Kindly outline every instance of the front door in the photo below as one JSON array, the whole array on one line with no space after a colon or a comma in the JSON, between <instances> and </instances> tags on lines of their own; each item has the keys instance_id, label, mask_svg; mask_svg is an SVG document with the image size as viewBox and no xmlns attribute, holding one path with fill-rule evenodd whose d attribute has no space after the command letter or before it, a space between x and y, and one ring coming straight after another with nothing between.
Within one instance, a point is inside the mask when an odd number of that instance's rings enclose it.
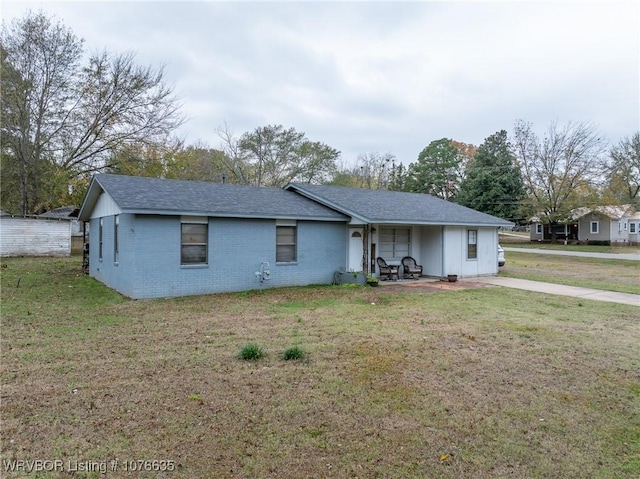
<instances>
[{"instance_id":1,"label":"front door","mask_svg":"<svg viewBox=\"0 0 640 479\"><path fill-rule=\"evenodd\" d=\"M349 239L348 262L348 271L363 271L363 246L362 229L349 229Z\"/></svg>"}]
</instances>

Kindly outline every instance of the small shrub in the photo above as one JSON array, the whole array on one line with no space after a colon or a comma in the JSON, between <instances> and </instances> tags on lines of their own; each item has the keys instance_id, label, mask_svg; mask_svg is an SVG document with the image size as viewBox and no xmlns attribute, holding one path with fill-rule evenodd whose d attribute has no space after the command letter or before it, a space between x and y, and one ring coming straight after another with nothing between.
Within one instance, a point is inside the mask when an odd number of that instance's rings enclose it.
<instances>
[{"instance_id":1,"label":"small shrub","mask_svg":"<svg viewBox=\"0 0 640 479\"><path fill-rule=\"evenodd\" d=\"M305 354L302 348L298 346L294 346L284 350L282 354L282 359L287 360L299 360L304 358Z\"/></svg>"},{"instance_id":2,"label":"small shrub","mask_svg":"<svg viewBox=\"0 0 640 479\"><path fill-rule=\"evenodd\" d=\"M256 361L260 359L265 355L264 351L262 347L255 343L248 343L242 347L238 354L238 358L243 360Z\"/></svg>"}]
</instances>

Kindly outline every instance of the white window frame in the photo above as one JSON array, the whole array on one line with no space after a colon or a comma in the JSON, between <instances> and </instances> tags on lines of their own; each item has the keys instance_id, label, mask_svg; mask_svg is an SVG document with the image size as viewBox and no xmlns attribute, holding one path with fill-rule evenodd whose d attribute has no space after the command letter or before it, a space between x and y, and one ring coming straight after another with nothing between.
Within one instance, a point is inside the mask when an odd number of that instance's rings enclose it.
<instances>
[{"instance_id":1,"label":"white window frame","mask_svg":"<svg viewBox=\"0 0 640 479\"><path fill-rule=\"evenodd\" d=\"M590 221L590 226L589 228L590 234L599 234L599 221L595 220L591 220L593 221ZM594 228L595 225L595 230Z\"/></svg>"},{"instance_id":2,"label":"white window frame","mask_svg":"<svg viewBox=\"0 0 640 479\"><path fill-rule=\"evenodd\" d=\"M467 260L478 260L478 229L467 229Z\"/></svg>"},{"instance_id":3,"label":"white window frame","mask_svg":"<svg viewBox=\"0 0 640 479\"><path fill-rule=\"evenodd\" d=\"M543 225L541 223L537 223L536 226L536 233L537 235L541 235L543 232Z\"/></svg>"},{"instance_id":4,"label":"white window frame","mask_svg":"<svg viewBox=\"0 0 640 479\"><path fill-rule=\"evenodd\" d=\"M197 266L207 266L209 257L208 251L209 249L209 224L208 217L202 217L185 216L181 217L180 230L180 265L186 267ZM205 242L185 242L183 228L185 225L192 226L204 226L205 228L204 234ZM185 261L185 257L183 255L183 248L186 246L204 246L204 252L205 254L204 261L193 262L189 261Z\"/></svg>"},{"instance_id":5,"label":"white window frame","mask_svg":"<svg viewBox=\"0 0 640 479\"><path fill-rule=\"evenodd\" d=\"M98 257L99 261L103 261L103 250L104 228L104 218L100 216L99 220L98 239Z\"/></svg>"},{"instance_id":6,"label":"white window frame","mask_svg":"<svg viewBox=\"0 0 640 479\"><path fill-rule=\"evenodd\" d=\"M629 232L630 234L634 234L637 232L636 223L632 222L630 222L629 225Z\"/></svg>"},{"instance_id":7,"label":"white window frame","mask_svg":"<svg viewBox=\"0 0 640 479\"><path fill-rule=\"evenodd\" d=\"M276 264L288 264L297 262L297 251L298 241L297 220L276 220L276 236L275 240L276 246ZM293 241L283 242L278 233L280 232L284 232L284 230L293 230ZM290 237L292 235L286 235ZM283 247L285 251L282 251Z\"/></svg>"},{"instance_id":8,"label":"white window frame","mask_svg":"<svg viewBox=\"0 0 640 479\"><path fill-rule=\"evenodd\" d=\"M119 263L119 240L118 236L119 232L119 215L114 215L114 263L117 264Z\"/></svg>"},{"instance_id":9,"label":"white window frame","mask_svg":"<svg viewBox=\"0 0 640 479\"><path fill-rule=\"evenodd\" d=\"M412 236L412 231L410 226L398 226L396 227L381 227L379 234L379 255L388 261L399 261L406 256L411 256ZM406 237L406 242L401 240Z\"/></svg>"}]
</instances>

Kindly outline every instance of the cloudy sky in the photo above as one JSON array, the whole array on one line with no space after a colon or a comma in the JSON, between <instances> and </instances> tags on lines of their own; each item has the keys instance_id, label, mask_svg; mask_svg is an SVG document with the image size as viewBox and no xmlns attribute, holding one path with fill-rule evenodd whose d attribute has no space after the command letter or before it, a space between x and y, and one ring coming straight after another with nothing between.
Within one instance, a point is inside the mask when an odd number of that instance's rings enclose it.
<instances>
[{"instance_id":1,"label":"cloudy sky","mask_svg":"<svg viewBox=\"0 0 640 479\"><path fill-rule=\"evenodd\" d=\"M221 143L216 131L226 123L236 135L267 125L278 124L304 132L310 140L323 142L341 151L343 159L350 164L362 153L392 153L405 164L415 161L420 151L432 141L445 137L477 145L501 128L511 132L516 119L529 120L540 133L553 122L592 122L612 144L640 129L640 9L638 1L564 1L372 2L273 2L215 1L1 2L3 23L22 16L27 9L54 14L84 40L88 51L135 52L138 64L165 67L166 77L183 99L183 112L189 119L179 133L188 143L202 142L214 148Z\"/></svg>"}]
</instances>

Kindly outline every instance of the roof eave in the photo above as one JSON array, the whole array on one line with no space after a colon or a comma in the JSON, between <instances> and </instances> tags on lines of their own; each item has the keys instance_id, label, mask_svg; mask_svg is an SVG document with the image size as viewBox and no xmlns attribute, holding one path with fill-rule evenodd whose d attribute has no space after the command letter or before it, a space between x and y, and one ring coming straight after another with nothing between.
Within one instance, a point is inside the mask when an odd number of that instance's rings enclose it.
<instances>
[{"instance_id":1,"label":"roof eave","mask_svg":"<svg viewBox=\"0 0 640 479\"><path fill-rule=\"evenodd\" d=\"M513 227L515 223L505 221L505 222L486 223L474 222L459 222L445 221L447 222L438 221L402 220L393 220L375 219L370 222L373 224L392 224L413 225L436 226L461 226L484 227Z\"/></svg>"},{"instance_id":2,"label":"roof eave","mask_svg":"<svg viewBox=\"0 0 640 479\"><path fill-rule=\"evenodd\" d=\"M104 192L104 188L100 184L95 175L92 178L92 179L86 194L82 205L78 213L78 221L89 221L91 213L101 193Z\"/></svg>"},{"instance_id":3,"label":"roof eave","mask_svg":"<svg viewBox=\"0 0 640 479\"><path fill-rule=\"evenodd\" d=\"M161 216L198 216L209 217L230 218L253 219L285 219L303 221L345 222L349 220L347 217L332 217L312 215L313 216L305 216L290 214L273 214L251 213L218 212L212 211L165 210L157 209L130 209L124 208L121 213L126 214L152 215Z\"/></svg>"}]
</instances>

